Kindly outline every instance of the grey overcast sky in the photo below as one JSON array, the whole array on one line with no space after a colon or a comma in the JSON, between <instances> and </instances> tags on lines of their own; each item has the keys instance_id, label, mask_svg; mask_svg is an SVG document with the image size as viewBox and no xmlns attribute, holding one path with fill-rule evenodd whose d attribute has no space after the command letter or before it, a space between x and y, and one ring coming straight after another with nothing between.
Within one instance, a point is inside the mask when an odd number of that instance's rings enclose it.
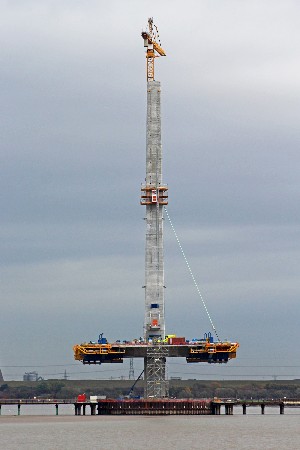
<instances>
[{"instance_id":1,"label":"grey overcast sky","mask_svg":"<svg viewBox=\"0 0 300 450\"><path fill-rule=\"evenodd\" d=\"M169 361L169 375L190 378L277 376L300 378L299 320L300 312L300 239L299 176L300 51L299 2L290 0L189 0L185 1L57 0L2 0L0 4L1 112L1 327L0 367L6 380L20 379L25 371L36 370L46 378L60 377L65 369L72 378L97 378L128 376L128 364L87 368L73 361L72 345L94 339L102 332L110 339L131 339L142 335L144 308L144 210L139 204L140 185L145 175L145 134L146 100L145 58L141 32L150 16L154 16L167 57L156 60L156 79L162 82L162 118L164 161L164 181L169 184L169 211L220 337L239 341L241 346L236 360L225 366L186 365L184 361ZM166 332L193 338L211 329L169 225L165 220ZM137 375L142 362L134 362Z\"/></svg>"}]
</instances>

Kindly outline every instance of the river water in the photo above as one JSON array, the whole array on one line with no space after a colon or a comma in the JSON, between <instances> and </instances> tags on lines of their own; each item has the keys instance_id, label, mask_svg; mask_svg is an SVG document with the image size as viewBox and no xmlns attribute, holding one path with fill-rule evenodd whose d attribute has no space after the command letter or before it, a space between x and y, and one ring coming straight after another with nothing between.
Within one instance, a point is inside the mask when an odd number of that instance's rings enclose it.
<instances>
[{"instance_id":1,"label":"river water","mask_svg":"<svg viewBox=\"0 0 300 450\"><path fill-rule=\"evenodd\" d=\"M66 450L70 449L74 450L87 448L91 450L97 449L110 450L126 449L134 450L197 449L214 450L241 449L252 450L278 450L283 448L300 449L300 410L286 407L284 415L279 415L279 408L266 407L266 414L262 416L259 408L248 408L246 416L241 415L241 408L235 408L233 416L160 416L74 416L74 407L66 405L60 406L60 416L55 416L54 405L39 407L22 405L21 415L17 416L13 406L7 409L2 406L2 414L0 418L0 448L4 450Z\"/></svg>"}]
</instances>

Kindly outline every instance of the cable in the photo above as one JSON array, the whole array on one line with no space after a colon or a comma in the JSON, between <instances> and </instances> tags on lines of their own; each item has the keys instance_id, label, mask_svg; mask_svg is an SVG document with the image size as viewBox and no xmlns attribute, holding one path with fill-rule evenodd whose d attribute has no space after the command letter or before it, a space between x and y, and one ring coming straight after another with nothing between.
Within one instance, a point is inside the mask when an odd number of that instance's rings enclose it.
<instances>
[{"instance_id":1,"label":"cable","mask_svg":"<svg viewBox=\"0 0 300 450\"><path fill-rule=\"evenodd\" d=\"M164 207L166 214L178 244L185 261L197 291L209 320L213 330L219 342L220 342L220 339L215 327L208 310L206 305L199 288L195 278L185 254L177 234L166 207Z\"/></svg>"}]
</instances>

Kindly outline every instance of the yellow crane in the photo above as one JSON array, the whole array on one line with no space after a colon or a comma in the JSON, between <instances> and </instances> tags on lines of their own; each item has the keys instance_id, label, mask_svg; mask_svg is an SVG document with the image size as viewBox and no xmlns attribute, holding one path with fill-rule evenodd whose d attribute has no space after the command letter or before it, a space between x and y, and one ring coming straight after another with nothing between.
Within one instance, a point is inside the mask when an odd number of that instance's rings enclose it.
<instances>
[{"instance_id":1,"label":"yellow crane","mask_svg":"<svg viewBox=\"0 0 300 450\"><path fill-rule=\"evenodd\" d=\"M154 81L154 58L161 56L166 56L165 50L161 47L159 37L157 26L153 24L153 18L148 18L148 30L141 33L141 35L144 40L144 47L148 49L146 50L147 72L147 81Z\"/></svg>"}]
</instances>

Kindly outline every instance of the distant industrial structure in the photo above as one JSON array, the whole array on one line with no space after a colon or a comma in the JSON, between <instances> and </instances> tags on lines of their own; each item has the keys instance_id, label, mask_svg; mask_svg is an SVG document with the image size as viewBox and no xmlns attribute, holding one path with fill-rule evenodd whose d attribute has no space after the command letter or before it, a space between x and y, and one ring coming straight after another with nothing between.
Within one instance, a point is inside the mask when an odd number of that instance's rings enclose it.
<instances>
[{"instance_id":1,"label":"distant industrial structure","mask_svg":"<svg viewBox=\"0 0 300 450\"><path fill-rule=\"evenodd\" d=\"M141 32L146 52L147 98L146 150L146 173L145 182L141 187L141 205L146 206L145 285L145 306L144 333L142 338L129 341L108 343L101 333L97 342L92 342L80 344L73 347L75 359L85 364L122 363L124 358L143 358L144 362L145 398L168 398L168 382L166 374L166 359L170 357L185 357L187 362L225 363L229 360L236 357L236 352L239 346L238 342L220 341L209 315L210 321L217 338L216 342L210 333L205 333L203 338L188 340L184 337L179 337L165 334L164 273L163 219L165 207L168 203L168 186L163 182L162 173L161 113L161 87L160 82L154 80L154 66L155 58L167 55L160 43L157 27L153 23L151 17L148 21L148 30ZM131 376L133 366L131 364Z\"/></svg>"},{"instance_id":2,"label":"distant industrial structure","mask_svg":"<svg viewBox=\"0 0 300 450\"><path fill-rule=\"evenodd\" d=\"M38 381L43 380L43 378L37 374L39 373L35 371L31 371L33 372L25 372L25 374L23 376L23 381Z\"/></svg>"}]
</instances>

